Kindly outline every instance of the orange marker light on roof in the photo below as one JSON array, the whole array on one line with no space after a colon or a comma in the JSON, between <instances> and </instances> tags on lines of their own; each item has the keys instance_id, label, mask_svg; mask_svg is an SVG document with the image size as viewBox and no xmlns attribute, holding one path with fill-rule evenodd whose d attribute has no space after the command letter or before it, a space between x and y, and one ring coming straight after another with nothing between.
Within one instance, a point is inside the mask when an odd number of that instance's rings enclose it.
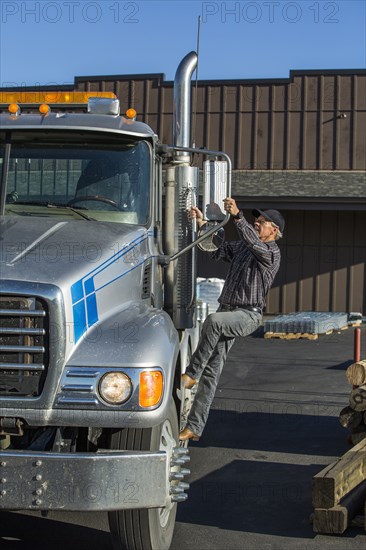
<instances>
[{"instance_id":1,"label":"orange marker light on roof","mask_svg":"<svg viewBox=\"0 0 366 550\"><path fill-rule=\"evenodd\" d=\"M7 91L5 92L0 91L0 104L8 104L12 103L25 104L36 104L38 105L42 103L53 104L75 103L80 104L86 104L89 97L95 97L116 99L116 95L112 92L92 92L72 91L66 92L57 90L53 91L46 91L39 90L31 92L17 92L11 93Z\"/></svg>"},{"instance_id":2,"label":"orange marker light on roof","mask_svg":"<svg viewBox=\"0 0 366 550\"><path fill-rule=\"evenodd\" d=\"M41 104L39 108L39 112L43 115L47 115L50 111L50 107L46 104Z\"/></svg>"},{"instance_id":3,"label":"orange marker light on roof","mask_svg":"<svg viewBox=\"0 0 366 550\"><path fill-rule=\"evenodd\" d=\"M134 119L137 115L137 113L135 109L131 108L129 108L126 112L126 114L127 118L132 119Z\"/></svg>"},{"instance_id":4,"label":"orange marker light on roof","mask_svg":"<svg viewBox=\"0 0 366 550\"><path fill-rule=\"evenodd\" d=\"M140 373L139 400L139 405L142 407L151 407L157 405L160 401L162 397L163 391L163 377L161 371L145 371Z\"/></svg>"},{"instance_id":5,"label":"orange marker light on roof","mask_svg":"<svg viewBox=\"0 0 366 550\"><path fill-rule=\"evenodd\" d=\"M12 114L16 114L20 112L20 108L18 104L16 103L11 103L8 107L8 111Z\"/></svg>"}]
</instances>

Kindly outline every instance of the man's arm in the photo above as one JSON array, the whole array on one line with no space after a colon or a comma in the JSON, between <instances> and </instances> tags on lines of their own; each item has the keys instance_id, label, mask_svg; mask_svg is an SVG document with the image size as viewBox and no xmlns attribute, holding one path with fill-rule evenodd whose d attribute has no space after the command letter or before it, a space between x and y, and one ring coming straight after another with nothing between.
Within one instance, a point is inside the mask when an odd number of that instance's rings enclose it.
<instances>
[{"instance_id":1,"label":"man's arm","mask_svg":"<svg viewBox=\"0 0 366 550\"><path fill-rule=\"evenodd\" d=\"M224 199L224 209L230 213L234 220L240 240L244 242L249 250L250 250L260 263L267 267L271 267L277 260L274 250L269 247L267 243L261 241L256 231L252 225L248 223L244 216L237 206L235 200L231 198ZM279 258L279 249L277 253Z\"/></svg>"}]
</instances>

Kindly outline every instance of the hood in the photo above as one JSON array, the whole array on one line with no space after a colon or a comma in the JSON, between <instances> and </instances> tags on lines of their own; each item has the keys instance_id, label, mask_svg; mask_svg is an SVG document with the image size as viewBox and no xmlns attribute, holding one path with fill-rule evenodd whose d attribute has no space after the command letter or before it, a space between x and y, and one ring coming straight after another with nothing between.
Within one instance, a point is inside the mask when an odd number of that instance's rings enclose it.
<instances>
[{"instance_id":1,"label":"hood","mask_svg":"<svg viewBox=\"0 0 366 550\"><path fill-rule=\"evenodd\" d=\"M108 260L117 257L122 252L131 248L136 258L136 245L143 243L146 251L147 230L143 228L130 225L82 220L64 221L38 217L0 217L0 276L1 280L29 281L39 283L50 283L61 287L70 285L73 281L94 270Z\"/></svg>"}]
</instances>

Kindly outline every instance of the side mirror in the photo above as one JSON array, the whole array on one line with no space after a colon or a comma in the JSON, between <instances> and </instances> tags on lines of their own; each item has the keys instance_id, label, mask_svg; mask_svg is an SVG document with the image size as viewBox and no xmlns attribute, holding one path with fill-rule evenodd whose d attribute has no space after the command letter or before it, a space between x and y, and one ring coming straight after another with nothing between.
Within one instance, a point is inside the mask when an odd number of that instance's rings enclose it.
<instances>
[{"instance_id":1,"label":"side mirror","mask_svg":"<svg viewBox=\"0 0 366 550\"><path fill-rule=\"evenodd\" d=\"M226 225L231 216L223 210L223 200L227 197L231 197L231 161L229 156L225 153L221 152L191 148L175 147L170 147L168 151L183 151L201 154L215 158L220 157L226 159L225 161L211 160L204 162L204 178L203 205L202 209L205 219L208 220L207 227L203 229L202 234L194 241L181 250L171 256L169 261L174 261L194 247L206 241L201 247L203 250L216 245L212 241L212 237L220 229Z\"/></svg>"},{"instance_id":2,"label":"side mirror","mask_svg":"<svg viewBox=\"0 0 366 550\"><path fill-rule=\"evenodd\" d=\"M209 233L209 236L198 244L198 247L205 252L211 252L217 249L217 245L212 241L215 234L211 230L225 219L226 214L223 208L223 201L227 196L228 163L226 161L208 160L203 163L204 169L203 202L203 214L207 222L200 231L199 235L202 236L206 233Z\"/></svg>"},{"instance_id":3,"label":"side mirror","mask_svg":"<svg viewBox=\"0 0 366 550\"><path fill-rule=\"evenodd\" d=\"M218 248L213 241L213 238L216 234L211 232L209 236L201 241L197 246L198 248L204 252L212 252L214 251ZM207 233L214 227L217 225L217 222L208 222L199 230L198 235L200 237L204 236Z\"/></svg>"},{"instance_id":4,"label":"side mirror","mask_svg":"<svg viewBox=\"0 0 366 550\"><path fill-rule=\"evenodd\" d=\"M223 201L227 196L228 164L226 161L208 160L203 163L204 167L203 205L203 212L204 218L210 222L220 222L224 219L226 214L223 208Z\"/></svg>"}]
</instances>

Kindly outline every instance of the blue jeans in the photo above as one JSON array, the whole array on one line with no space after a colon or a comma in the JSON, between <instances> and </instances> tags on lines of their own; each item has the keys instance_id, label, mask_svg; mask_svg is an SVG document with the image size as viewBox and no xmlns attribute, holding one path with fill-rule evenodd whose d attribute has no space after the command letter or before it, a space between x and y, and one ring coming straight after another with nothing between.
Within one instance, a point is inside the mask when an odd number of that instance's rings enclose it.
<instances>
[{"instance_id":1,"label":"blue jeans","mask_svg":"<svg viewBox=\"0 0 366 550\"><path fill-rule=\"evenodd\" d=\"M219 311L208 316L204 323L200 339L197 347L185 372L193 379L199 380L197 391L187 422L187 427L197 435L201 436L208 417L209 411L223 367L230 349L235 342L235 338L247 336L257 329L261 321L260 313L242 309L238 309L231 311Z\"/></svg>"}]
</instances>

